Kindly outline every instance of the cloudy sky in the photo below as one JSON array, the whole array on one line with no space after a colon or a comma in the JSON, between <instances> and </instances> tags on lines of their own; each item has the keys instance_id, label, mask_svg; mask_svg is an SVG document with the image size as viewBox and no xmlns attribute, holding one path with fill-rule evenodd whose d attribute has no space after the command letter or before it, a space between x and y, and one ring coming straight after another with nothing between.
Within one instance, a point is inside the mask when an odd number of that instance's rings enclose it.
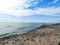
<instances>
[{"instance_id":1,"label":"cloudy sky","mask_svg":"<svg viewBox=\"0 0 60 45\"><path fill-rule=\"evenodd\" d=\"M10 20L8 21L13 21L13 20L17 22L17 20L23 22L60 22L60 0L0 0L0 21L5 21Z\"/></svg>"}]
</instances>

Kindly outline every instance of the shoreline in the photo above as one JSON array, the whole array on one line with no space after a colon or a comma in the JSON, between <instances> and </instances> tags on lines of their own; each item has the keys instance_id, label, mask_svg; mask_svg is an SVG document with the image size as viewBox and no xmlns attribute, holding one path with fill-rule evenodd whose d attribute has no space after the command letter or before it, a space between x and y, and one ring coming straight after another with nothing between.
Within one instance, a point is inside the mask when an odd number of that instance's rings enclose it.
<instances>
[{"instance_id":1,"label":"shoreline","mask_svg":"<svg viewBox=\"0 0 60 45\"><path fill-rule=\"evenodd\" d=\"M60 24L54 24L50 25L42 25L42 26L28 32L23 34L18 34L9 36L2 38L0 38L0 45L45 45L43 44L47 45L51 45L49 44L54 45L58 45L59 42L60 44ZM43 43L42 44L42 42L43 42Z\"/></svg>"}]
</instances>

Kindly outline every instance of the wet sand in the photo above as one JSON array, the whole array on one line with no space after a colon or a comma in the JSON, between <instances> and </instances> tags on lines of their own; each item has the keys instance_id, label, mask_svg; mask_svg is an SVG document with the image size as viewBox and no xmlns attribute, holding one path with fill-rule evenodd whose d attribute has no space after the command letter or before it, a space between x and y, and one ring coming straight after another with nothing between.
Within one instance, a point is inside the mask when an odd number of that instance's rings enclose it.
<instances>
[{"instance_id":1,"label":"wet sand","mask_svg":"<svg viewBox=\"0 0 60 45\"><path fill-rule=\"evenodd\" d=\"M0 38L0 45L59 45L60 43L60 24L53 24L51 25L44 25L38 28L36 28L36 29L29 32L22 34L20 34L16 35L18 34L9 36L8 37Z\"/></svg>"}]
</instances>

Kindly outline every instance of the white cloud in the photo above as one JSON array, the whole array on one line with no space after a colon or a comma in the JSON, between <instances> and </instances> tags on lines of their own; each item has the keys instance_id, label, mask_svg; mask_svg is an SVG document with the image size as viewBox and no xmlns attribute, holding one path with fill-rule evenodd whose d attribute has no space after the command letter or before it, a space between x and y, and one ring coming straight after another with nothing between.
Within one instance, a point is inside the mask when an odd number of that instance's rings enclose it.
<instances>
[{"instance_id":1,"label":"white cloud","mask_svg":"<svg viewBox=\"0 0 60 45\"><path fill-rule=\"evenodd\" d=\"M20 8L20 9L23 9L24 8L38 3L38 2L37 0L35 2L31 3L31 1L34 1L34 0L30 0L28 1L28 0L0 0L0 11L8 11L8 10L12 10L16 8ZM37 2L36 2L37 1Z\"/></svg>"},{"instance_id":2,"label":"white cloud","mask_svg":"<svg viewBox=\"0 0 60 45\"><path fill-rule=\"evenodd\" d=\"M4 13L11 14L16 16L23 15L28 12L26 11L28 11L29 14L30 10L29 11L24 9L25 8L32 5L31 3L28 3L28 0L0 0L0 13ZM33 5L37 3L35 1L35 3ZM34 0L32 0L32 1L33 1ZM16 10L17 9L19 10ZM24 12L25 11L27 12Z\"/></svg>"},{"instance_id":3,"label":"white cloud","mask_svg":"<svg viewBox=\"0 0 60 45\"><path fill-rule=\"evenodd\" d=\"M56 3L60 0L54 0L53 3Z\"/></svg>"},{"instance_id":4,"label":"white cloud","mask_svg":"<svg viewBox=\"0 0 60 45\"><path fill-rule=\"evenodd\" d=\"M58 8L38 8L34 10L25 9L13 11L8 12L9 15L9 13L16 16L25 16L38 14L49 15L51 15L58 16L56 15L60 14L60 7ZM5 13L7 13L6 11Z\"/></svg>"},{"instance_id":5,"label":"white cloud","mask_svg":"<svg viewBox=\"0 0 60 45\"><path fill-rule=\"evenodd\" d=\"M36 0L36 1L32 3L30 2L29 1L29 0L4 0L0 0L0 13L4 13L13 15L18 17L21 16L25 16L38 14L51 15L53 15L57 14L55 15L60 14L60 7L56 8L52 7L53 8L49 7L51 8L36 8L35 10L25 9L27 7L37 4L39 1ZM32 1L34 0L30 0L31 1Z\"/></svg>"},{"instance_id":6,"label":"white cloud","mask_svg":"<svg viewBox=\"0 0 60 45\"><path fill-rule=\"evenodd\" d=\"M35 10L36 15L37 14L41 14L50 15L55 15L60 14L60 7L56 8L52 7L48 8L39 8Z\"/></svg>"}]
</instances>

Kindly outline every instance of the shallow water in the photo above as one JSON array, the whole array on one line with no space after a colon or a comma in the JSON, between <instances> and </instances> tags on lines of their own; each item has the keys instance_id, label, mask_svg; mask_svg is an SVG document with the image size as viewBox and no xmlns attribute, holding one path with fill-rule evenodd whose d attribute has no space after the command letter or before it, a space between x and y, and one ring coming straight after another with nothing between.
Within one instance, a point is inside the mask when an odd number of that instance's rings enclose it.
<instances>
[{"instance_id":1,"label":"shallow water","mask_svg":"<svg viewBox=\"0 0 60 45\"><path fill-rule=\"evenodd\" d=\"M34 29L42 25L41 23L0 23L0 38L6 36L16 34L22 34Z\"/></svg>"}]
</instances>

